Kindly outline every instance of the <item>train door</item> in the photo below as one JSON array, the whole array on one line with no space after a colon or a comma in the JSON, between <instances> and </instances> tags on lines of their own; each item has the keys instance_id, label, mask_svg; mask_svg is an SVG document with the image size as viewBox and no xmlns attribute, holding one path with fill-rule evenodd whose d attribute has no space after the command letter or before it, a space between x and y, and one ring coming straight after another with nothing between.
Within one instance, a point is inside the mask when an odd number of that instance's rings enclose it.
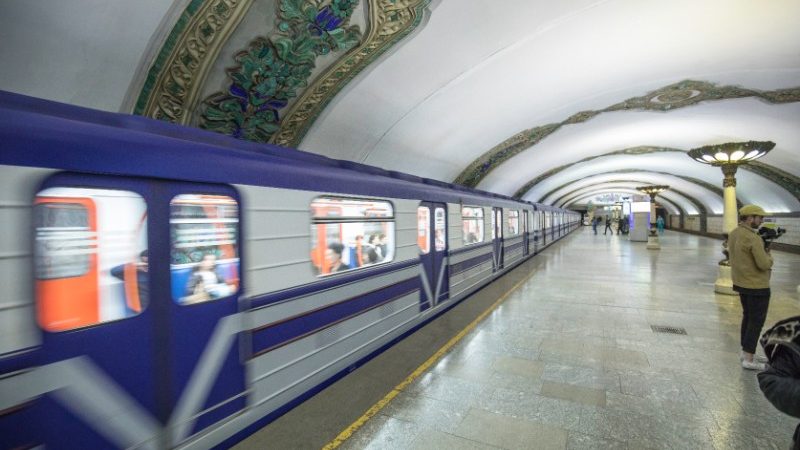
<instances>
[{"instance_id":1,"label":"train door","mask_svg":"<svg viewBox=\"0 0 800 450\"><path fill-rule=\"evenodd\" d=\"M529 211L523 208L522 213L522 223L523 245L523 256L527 256L530 252L529 245Z\"/></svg>"},{"instance_id":2,"label":"train door","mask_svg":"<svg viewBox=\"0 0 800 450\"><path fill-rule=\"evenodd\" d=\"M45 446L82 448L130 447L137 444L156 447L158 442L148 442L159 429L154 419L160 412L157 390L160 368L155 357L157 346L158 309L152 306L150 272L156 265L149 261L154 200L150 184L144 181L59 174L47 179L34 199L32 228L34 244L34 285L37 323L42 330L41 366L46 367L57 387L40 385L41 380L34 379L29 385L44 395L35 404L36 434ZM110 413L115 416L113 421L108 420Z\"/></svg>"},{"instance_id":3,"label":"train door","mask_svg":"<svg viewBox=\"0 0 800 450\"><path fill-rule=\"evenodd\" d=\"M169 444L176 445L207 427L236 413L245 407L245 374L237 343L242 320L239 316L239 296L243 289L240 268L240 203L237 191L229 186L192 183L163 183L158 196L159 204L164 206L164 216L154 241L159 259L169 263L158 268L158 296L153 300L164 306L166 330L160 330L160 346L166 347L171 376L161 394L167 399L169 412Z\"/></svg>"},{"instance_id":4,"label":"train door","mask_svg":"<svg viewBox=\"0 0 800 450\"><path fill-rule=\"evenodd\" d=\"M37 319L43 332L42 363L61 386L36 404L42 442L59 448L67 441L72 448L144 447L157 448L172 447L202 428L243 408L244 375L234 340L238 331L235 320L240 283L238 272L238 199L231 187L165 183L147 180L63 174L49 178L34 201L34 249Z\"/></svg>"},{"instance_id":5,"label":"train door","mask_svg":"<svg viewBox=\"0 0 800 450\"><path fill-rule=\"evenodd\" d=\"M448 240L447 231L447 211L445 203L421 202L418 208L418 244L420 251L420 257L422 269L422 281L423 287L421 295L421 311L437 305L449 298L449 279L447 271Z\"/></svg>"},{"instance_id":6,"label":"train door","mask_svg":"<svg viewBox=\"0 0 800 450\"><path fill-rule=\"evenodd\" d=\"M503 225L502 208L493 207L492 223L493 255L493 268L495 272L503 268L504 251L503 246Z\"/></svg>"}]
</instances>

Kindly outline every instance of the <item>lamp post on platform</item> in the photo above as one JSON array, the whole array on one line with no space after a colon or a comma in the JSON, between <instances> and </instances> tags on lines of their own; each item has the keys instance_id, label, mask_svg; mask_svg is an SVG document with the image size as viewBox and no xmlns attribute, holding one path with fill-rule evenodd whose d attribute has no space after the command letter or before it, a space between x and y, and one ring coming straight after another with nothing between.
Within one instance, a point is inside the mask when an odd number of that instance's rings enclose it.
<instances>
[{"instance_id":1,"label":"lamp post on platform","mask_svg":"<svg viewBox=\"0 0 800 450\"><path fill-rule=\"evenodd\" d=\"M776 145L772 141L749 141L747 142L735 142L704 146L690 150L687 155L699 162L721 168L724 176L723 183L724 192L723 231L723 253L725 258L719 262L719 274L715 284L715 292L730 295L737 295L734 291L731 276L731 271L728 259L727 242L728 235L737 225L738 219L737 215L736 184L735 175L738 167L765 155Z\"/></svg>"},{"instance_id":2,"label":"lamp post on platform","mask_svg":"<svg viewBox=\"0 0 800 450\"><path fill-rule=\"evenodd\" d=\"M655 200L657 195L670 187L666 185L653 185L649 186L637 187L636 189L650 196L650 227L646 249L660 249L660 245L657 232L656 231L656 205Z\"/></svg>"}]
</instances>

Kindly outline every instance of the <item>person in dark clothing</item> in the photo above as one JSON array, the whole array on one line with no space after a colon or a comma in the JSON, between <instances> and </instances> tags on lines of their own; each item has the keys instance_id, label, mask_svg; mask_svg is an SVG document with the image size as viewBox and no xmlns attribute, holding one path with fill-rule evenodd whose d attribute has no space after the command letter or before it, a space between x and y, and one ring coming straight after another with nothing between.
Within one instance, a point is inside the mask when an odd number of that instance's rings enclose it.
<instances>
[{"instance_id":1,"label":"person in dark clothing","mask_svg":"<svg viewBox=\"0 0 800 450\"><path fill-rule=\"evenodd\" d=\"M136 314L142 311L143 306L147 305L149 300L148 269L148 250L144 250L139 255L139 261L135 263L122 264L112 268L110 274L124 283L125 301L128 312Z\"/></svg>"},{"instance_id":2,"label":"person in dark clothing","mask_svg":"<svg viewBox=\"0 0 800 450\"><path fill-rule=\"evenodd\" d=\"M609 215L605 219L605 227L604 234L605 236L608 231L611 231L612 236L613 234L613 230L611 227L612 221Z\"/></svg>"},{"instance_id":3,"label":"person in dark clothing","mask_svg":"<svg viewBox=\"0 0 800 450\"><path fill-rule=\"evenodd\" d=\"M760 341L769 362L768 369L758 374L759 385L766 398L780 411L793 417L800 418L800 316L795 316L778 322L771 328L763 334ZM793 435L792 450L800 450L800 424L799 423Z\"/></svg>"},{"instance_id":4,"label":"person in dark clothing","mask_svg":"<svg viewBox=\"0 0 800 450\"><path fill-rule=\"evenodd\" d=\"M597 226L600 220L600 218L599 217L595 217L593 218L592 219L592 228L595 235L597 235Z\"/></svg>"},{"instance_id":5,"label":"person in dark clothing","mask_svg":"<svg viewBox=\"0 0 800 450\"><path fill-rule=\"evenodd\" d=\"M344 245L338 242L332 242L328 247L326 254L326 262L328 265L330 273L345 271L351 269L350 266L342 261L342 254L344 250Z\"/></svg>"}]
</instances>

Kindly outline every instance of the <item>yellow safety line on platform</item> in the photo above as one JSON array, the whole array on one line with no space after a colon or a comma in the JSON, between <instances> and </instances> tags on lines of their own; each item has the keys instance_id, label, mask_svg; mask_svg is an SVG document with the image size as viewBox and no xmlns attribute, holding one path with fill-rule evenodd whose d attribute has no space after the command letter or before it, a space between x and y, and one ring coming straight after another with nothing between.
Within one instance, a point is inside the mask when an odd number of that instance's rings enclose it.
<instances>
[{"instance_id":1,"label":"yellow safety line on platform","mask_svg":"<svg viewBox=\"0 0 800 450\"><path fill-rule=\"evenodd\" d=\"M331 450L337 448L349 438L371 418L375 415L387 405L417 378L442 357L457 343L512 293L521 285L526 282L534 275L535 271L532 271L529 275L515 285L442 347L433 355L410 374L407 378L392 389L386 396L376 403L354 422L339 434L335 439L324 446L322 450Z\"/></svg>"}]
</instances>

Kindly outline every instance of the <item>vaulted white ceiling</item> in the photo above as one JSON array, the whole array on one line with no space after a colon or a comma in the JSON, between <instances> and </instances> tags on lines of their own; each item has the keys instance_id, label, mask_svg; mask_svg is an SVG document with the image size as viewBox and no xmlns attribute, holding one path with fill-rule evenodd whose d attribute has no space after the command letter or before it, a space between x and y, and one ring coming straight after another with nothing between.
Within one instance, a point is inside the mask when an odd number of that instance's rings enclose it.
<instances>
[{"instance_id":1,"label":"vaulted white ceiling","mask_svg":"<svg viewBox=\"0 0 800 450\"><path fill-rule=\"evenodd\" d=\"M663 196L666 207L674 211L722 213L721 170L692 161L684 153L694 147L724 142L770 140L778 145L760 161L766 170L740 170L737 175L739 201L757 203L774 212L800 212L800 2L796 0L671 0L575 0L560 2L536 0L432 0L423 9L423 19L414 32L399 41L335 94L297 146L304 150L445 181L464 180L481 189L547 203L576 205L601 192L635 192L636 185L669 184L675 191ZM129 112L146 75L177 18L196 0L166 2L5 0L0 5L0 89L107 110ZM223 52L234 53L260 32L257 24L274 22L279 0L253 0L246 17ZM207 78L220 83L231 60L218 61ZM367 30L367 0L361 1L353 18ZM690 88L673 91L673 99L662 90L691 79ZM649 106L630 101L646 97ZM695 96L702 101L681 103ZM544 135L531 138L553 124Z\"/></svg>"}]
</instances>

